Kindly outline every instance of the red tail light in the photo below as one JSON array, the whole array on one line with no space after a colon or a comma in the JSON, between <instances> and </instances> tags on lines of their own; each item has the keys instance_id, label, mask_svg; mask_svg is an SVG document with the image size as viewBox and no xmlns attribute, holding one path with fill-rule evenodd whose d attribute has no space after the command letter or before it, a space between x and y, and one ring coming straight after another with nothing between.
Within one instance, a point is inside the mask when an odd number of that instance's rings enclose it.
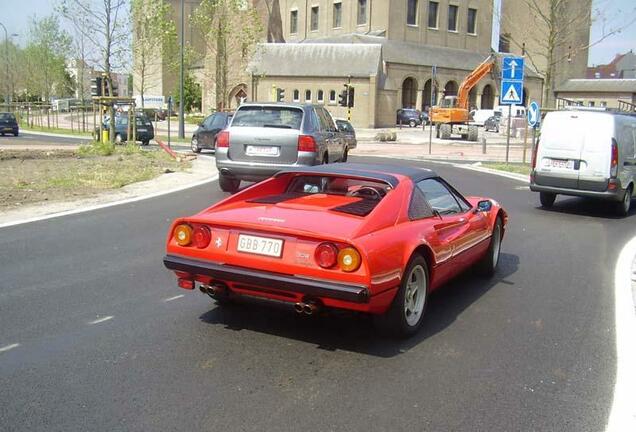
<instances>
[{"instance_id":1,"label":"red tail light","mask_svg":"<svg viewBox=\"0 0 636 432\"><path fill-rule=\"evenodd\" d=\"M194 246L201 249L206 248L210 244L211 238L211 233L210 229L206 226L198 226L194 228L193 237L193 242Z\"/></svg>"},{"instance_id":2,"label":"red tail light","mask_svg":"<svg viewBox=\"0 0 636 432\"><path fill-rule=\"evenodd\" d=\"M537 141L537 142L534 149L533 150L531 164L531 168L534 169L536 168L537 157L539 144L539 141Z\"/></svg>"},{"instance_id":3,"label":"red tail light","mask_svg":"<svg viewBox=\"0 0 636 432\"><path fill-rule=\"evenodd\" d=\"M316 150L316 143L313 137L308 135L299 135L298 140L298 151L311 152L315 152Z\"/></svg>"},{"instance_id":4,"label":"red tail light","mask_svg":"<svg viewBox=\"0 0 636 432\"><path fill-rule=\"evenodd\" d=\"M322 243L316 248L314 256L316 262L320 267L325 268L330 268L334 266L337 262L338 250L336 246L330 243Z\"/></svg>"},{"instance_id":5,"label":"red tail light","mask_svg":"<svg viewBox=\"0 0 636 432\"><path fill-rule=\"evenodd\" d=\"M618 168L618 157L619 159L617 141L613 138L612 137L611 159L610 171L610 175L613 179L617 176Z\"/></svg>"},{"instance_id":6,"label":"red tail light","mask_svg":"<svg viewBox=\"0 0 636 432\"><path fill-rule=\"evenodd\" d=\"M229 131L225 130L218 133L216 137L216 147L219 148L228 148L229 146Z\"/></svg>"}]
</instances>

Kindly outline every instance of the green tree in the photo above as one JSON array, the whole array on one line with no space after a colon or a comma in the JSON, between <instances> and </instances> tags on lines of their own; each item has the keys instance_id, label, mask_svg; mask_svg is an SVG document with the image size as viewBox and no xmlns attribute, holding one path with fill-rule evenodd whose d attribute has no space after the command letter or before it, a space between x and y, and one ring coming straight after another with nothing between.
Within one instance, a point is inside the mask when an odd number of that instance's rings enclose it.
<instances>
[{"instance_id":1,"label":"green tree","mask_svg":"<svg viewBox=\"0 0 636 432\"><path fill-rule=\"evenodd\" d=\"M30 94L38 94L44 101L50 101L52 95L67 96L67 89L66 56L70 50L71 44L71 38L66 32L60 29L59 21L56 16L52 15L39 20L32 17L29 29L29 41L24 51L27 73L27 88Z\"/></svg>"},{"instance_id":2,"label":"green tree","mask_svg":"<svg viewBox=\"0 0 636 432\"><path fill-rule=\"evenodd\" d=\"M186 74L184 78L184 110L188 112L193 110L200 111L202 104L202 94L201 87L193 78L190 74ZM178 83L173 92L173 100L174 106L178 106L180 103Z\"/></svg>"},{"instance_id":3,"label":"green tree","mask_svg":"<svg viewBox=\"0 0 636 432\"><path fill-rule=\"evenodd\" d=\"M263 32L262 24L255 8L250 5L246 0L202 0L199 6L192 15L192 21L201 34L207 56L213 61L213 68L217 109L222 109L228 106L228 91L230 87L230 72L244 71L248 61L252 54Z\"/></svg>"},{"instance_id":4,"label":"green tree","mask_svg":"<svg viewBox=\"0 0 636 432\"><path fill-rule=\"evenodd\" d=\"M170 5L166 4L164 0L131 0L131 26L133 30L132 49L133 59L134 89L140 93L142 108L144 107L144 97L147 87L147 80L153 76L162 73L162 64L160 63L162 58L173 58L176 51L176 30L174 22L170 19L171 11Z\"/></svg>"}]
</instances>

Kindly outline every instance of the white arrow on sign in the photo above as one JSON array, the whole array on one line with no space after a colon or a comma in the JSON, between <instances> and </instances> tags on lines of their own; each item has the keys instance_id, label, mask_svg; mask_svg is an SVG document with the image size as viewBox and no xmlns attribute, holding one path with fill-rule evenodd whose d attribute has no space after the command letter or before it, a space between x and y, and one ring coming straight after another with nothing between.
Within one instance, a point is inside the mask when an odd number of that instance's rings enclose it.
<instances>
[{"instance_id":1,"label":"white arrow on sign","mask_svg":"<svg viewBox=\"0 0 636 432\"><path fill-rule=\"evenodd\" d=\"M537 114L538 114L536 110L532 109L530 109L529 112L530 123L536 123L537 121Z\"/></svg>"},{"instance_id":2,"label":"white arrow on sign","mask_svg":"<svg viewBox=\"0 0 636 432\"><path fill-rule=\"evenodd\" d=\"M513 59L514 60L510 61L509 65L511 69L511 79L514 79L515 77L515 73L517 66L519 66L517 62Z\"/></svg>"},{"instance_id":3,"label":"white arrow on sign","mask_svg":"<svg viewBox=\"0 0 636 432\"><path fill-rule=\"evenodd\" d=\"M504 96L503 100L509 102L520 102L520 98L519 95L516 90L514 85L510 85L508 92Z\"/></svg>"}]
</instances>

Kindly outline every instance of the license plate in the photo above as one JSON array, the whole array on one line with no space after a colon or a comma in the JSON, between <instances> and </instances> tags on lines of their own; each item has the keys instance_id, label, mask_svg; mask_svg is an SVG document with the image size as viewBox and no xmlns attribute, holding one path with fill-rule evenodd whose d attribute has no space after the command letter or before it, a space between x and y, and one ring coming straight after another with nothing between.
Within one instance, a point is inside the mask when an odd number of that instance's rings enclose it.
<instances>
[{"instance_id":1,"label":"license plate","mask_svg":"<svg viewBox=\"0 0 636 432\"><path fill-rule=\"evenodd\" d=\"M283 240L270 238L239 234L237 250L241 252L270 256L275 257L280 257L282 254L283 244Z\"/></svg>"},{"instance_id":2,"label":"license plate","mask_svg":"<svg viewBox=\"0 0 636 432\"><path fill-rule=\"evenodd\" d=\"M139 128L138 127L137 132L147 132L147 129Z\"/></svg>"},{"instance_id":3,"label":"license plate","mask_svg":"<svg viewBox=\"0 0 636 432\"><path fill-rule=\"evenodd\" d=\"M246 148L246 155L251 156L279 156L279 147L275 146L258 146L248 145Z\"/></svg>"},{"instance_id":4,"label":"license plate","mask_svg":"<svg viewBox=\"0 0 636 432\"><path fill-rule=\"evenodd\" d=\"M574 168L574 161L572 160L566 160L552 159L551 162L551 166L555 168L572 169Z\"/></svg>"},{"instance_id":5,"label":"license plate","mask_svg":"<svg viewBox=\"0 0 636 432\"><path fill-rule=\"evenodd\" d=\"M10 127L6 127L5 126L4 131L11 131L14 130Z\"/></svg>"}]
</instances>

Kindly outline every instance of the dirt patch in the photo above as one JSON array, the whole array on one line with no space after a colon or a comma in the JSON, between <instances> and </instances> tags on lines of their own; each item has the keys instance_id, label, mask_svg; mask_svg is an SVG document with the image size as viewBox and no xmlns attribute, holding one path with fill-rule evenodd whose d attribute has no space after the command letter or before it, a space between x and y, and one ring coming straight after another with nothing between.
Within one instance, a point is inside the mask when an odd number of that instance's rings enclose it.
<instances>
[{"instance_id":1,"label":"dirt patch","mask_svg":"<svg viewBox=\"0 0 636 432\"><path fill-rule=\"evenodd\" d=\"M9 150L0 150L0 210L7 210L38 202L66 201L93 196L105 191L115 190L129 184L151 179L165 173L185 170L191 166L187 161L175 161L162 151L153 151L122 149L117 149L114 154L108 156L90 155L80 155L76 150L31 150L27 151Z\"/></svg>"}]
</instances>

